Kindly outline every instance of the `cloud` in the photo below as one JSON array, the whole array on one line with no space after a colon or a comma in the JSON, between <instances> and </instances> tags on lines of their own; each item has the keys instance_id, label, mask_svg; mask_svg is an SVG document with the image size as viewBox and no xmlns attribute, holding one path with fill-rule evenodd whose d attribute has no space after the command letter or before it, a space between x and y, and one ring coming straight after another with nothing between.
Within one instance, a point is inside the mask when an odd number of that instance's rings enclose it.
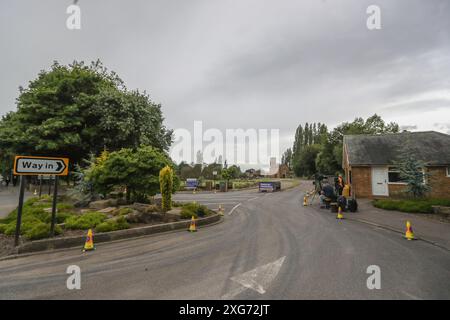
<instances>
[{"instance_id":1,"label":"cloud","mask_svg":"<svg viewBox=\"0 0 450 320\"><path fill-rule=\"evenodd\" d=\"M129 88L147 90L155 101L162 103L168 126L172 128L191 128L194 120L202 120L206 127L225 128L278 128L282 137L292 136L298 124L306 122L322 122L332 126L359 116L366 117L375 113L406 126L416 122L418 130L448 130L432 126L440 117L450 118L448 99L450 84L450 2L446 0L424 1L419 0L377 1L381 9L382 30L370 31L366 28L366 8L374 2L367 0L332 1L299 0L271 1L248 0L236 1L151 1L137 0L131 3L119 0L79 1L82 12L82 30L70 31L65 28L66 8L72 1L56 0L25 2L9 0L0 13L0 49L2 53L0 83L0 114L13 110L18 86L27 84L41 69L49 67L55 58L65 64L75 60L101 60L123 78ZM282 138L282 150L290 146L292 139Z\"/></svg>"}]
</instances>

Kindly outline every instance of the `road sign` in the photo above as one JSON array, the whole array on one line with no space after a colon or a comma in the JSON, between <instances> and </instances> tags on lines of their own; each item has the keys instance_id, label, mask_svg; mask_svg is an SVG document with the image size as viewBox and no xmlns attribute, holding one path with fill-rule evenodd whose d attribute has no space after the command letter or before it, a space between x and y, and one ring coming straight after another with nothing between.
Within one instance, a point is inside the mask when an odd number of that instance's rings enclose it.
<instances>
[{"instance_id":1,"label":"road sign","mask_svg":"<svg viewBox=\"0 0 450 320\"><path fill-rule=\"evenodd\" d=\"M189 188L194 188L194 189L198 187L198 180L194 178L189 178L187 179L186 180L186 187Z\"/></svg>"},{"instance_id":2,"label":"road sign","mask_svg":"<svg viewBox=\"0 0 450 320\"><path fill-rule=\"evenodd\" d=\"M14 163L14 175L47 175L68 176L68 168L69 160L68 158L50 157L24 156L16 156Z\"/></svg>"}]
</instances>

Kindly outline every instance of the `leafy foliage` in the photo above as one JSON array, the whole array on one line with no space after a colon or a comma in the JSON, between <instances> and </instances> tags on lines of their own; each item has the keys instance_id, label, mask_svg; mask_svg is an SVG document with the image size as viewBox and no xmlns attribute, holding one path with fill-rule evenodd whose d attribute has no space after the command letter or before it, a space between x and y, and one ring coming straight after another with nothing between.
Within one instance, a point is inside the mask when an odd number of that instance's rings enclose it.
<instances>
[{"instance_id":1,"label":"leafy foliage","mask_svg":"<svg viewBox=\"0 0 450 320\"><path fill-rule=\"evenodd\" d=\"M25 201L22 211L21 235L25 236L25 238L32 240L41 239L49 236L51 219L51 212L43 209L51 207L51 197L43 197L42 199L36 198L31 198ZM14 235L15 233L17 216L17 209L15 209L5 218L0 220L0 233L4 233L6 235ZM57 206L56 223L64 223L69 218L74 214L70 210L72 209L72 205L65 203L59 203ZM60 234L61 230L57 225L55 228L55 234Z\"/></svg>"},{"instance_id":2,"label":"leafy foliage","mask_svg":"<svg viewBox=\"0 0 450 320\"><path fill-rule=\"evenodd\" d=\"M167 154L155 148L148 146L144 146L134 150L125 148L118 151L110 152L104 151L96 160L85 172L85 177L92 185L95 190L105 195L110 192L117 186L127 186L127 201L133 200L141 202L145 202L148 196L155 195L159 190L159 171L164 167L173 165Z\"/></svg>"},{"instance_id":3,"label":"leafy foliage","mask_svg":"<svg viewBox=\"0 0 450 320\"><path fill-rule=\"evenodd\" d=\"M9 154L24 153L67 156L75 163L79 163L83 158L87 158L90 153L99 154L105 147L113 151L124 147L135 148L142 144L151 145L161 150L168 150L171 143L171 132L164 127L161 106L153 103L145 92L128 91L119 77L113 72L108 72L98 60L89 66L79 61L67 66L63 66L55 62L49 71L41 71L36 79L30 82L27 89L21 88L17 103L17 111L8 113L0 122L0 150L6 150Z\"/></svg>"},{"instance_id":4,"label":"leafy foliage","mask_svg":"<svg viewBox=\"0 0 450 320\"><path fill-rule=\"evenodd\" d=\"M180 216L183 219L191 219L193 215L195 218L207 216L213 212L206 207L206 206L193 202L191 203L183 204L181 211Z\"/></svg>"},{"instance_id":5,"label":"leafy foliage","mask_svg":"<svg viewBox=\"0 0 450 320\"><path fill-rule=\"evenodd\" d=\"M406 193L410 194L415 198L423 197L430 190L430 186L424 182L430 176L422 170L425 168L425 164L417 160L413 157L411 155L407 154L404 159L397 163L397 167L400 172L400 177L407 185Z\"/></svg>"},{"instance_id":6,"label":"leafy foliage","mask_svg":"<svg viewBox=\"0 0 450 320\"><path fill-rule=\"evenodd\" d=\"M169 166L165 166L160 172L159 174L160 190L162 198L162 209L165 213L166 212L170 210L172 206L172 202L173 182L173 170Z\"/></svg>"},{"instance_id":7,"label":"leafy foliage","mask_svg":"<svg viewBox=\"0 0 450 320\"><path fill-rule=\"evenodd\" d=\"M375 207L387 210L396 210L404 212L413 213L432 213L432 205L446 206L450 206L450 199L417 199L401 200L383 199L381 200L376 200L372 203Z\"/></svg>"},{"instance_id":8,"label":"leafy foliage","mask_svg":"<svg viewBox=\"0 0 450 320\"><path fill-rule=\"evenodd\" d=\"M68 229L75 229L84 230L96 227L96 226L105 221L107 217L105 214L97 212L90 212L77 216L73 216L69 217L66 221L65 226Z\"/></svg>"},{"instance_id":9,"label":"leafy foliage","mask_svg":"<svg viewBox=\"0 0 450 320\"><path fill-rule=\"evenodd\" d=\"M128 229L129 225L124 216L121 216L116 219L112 219L101 223L96 226L95 231L99 233L100 232L106 232L119 230Z\"/></svg>"}]
</instances>

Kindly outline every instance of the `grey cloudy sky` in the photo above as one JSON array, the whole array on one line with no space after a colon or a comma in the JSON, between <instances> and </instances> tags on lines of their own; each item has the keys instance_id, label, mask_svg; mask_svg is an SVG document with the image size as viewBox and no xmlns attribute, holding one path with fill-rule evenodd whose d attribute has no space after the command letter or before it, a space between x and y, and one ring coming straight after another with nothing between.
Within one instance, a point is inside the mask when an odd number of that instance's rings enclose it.
<instances>
[{"instance_id":1,"label":"grey cloudy sky","mask_svg":"<svg viewBox=\"0 0 450 320\"><path fill-rule=\"evenodd\" d=\"M149 92L153 100L162 104L168 127L192 129L194 120L203 120L205 128L280 128L281 148L290 147L297 124L307 122L324 122L330 126L359 116L366 117L376 112L385 118L413 130L436 130L450 133L450 1L446 0L370 0L309 0L234 0L78 0L82 15L82 30L72 31L66 28L66 8L73 0L0 0L0 115L14 109L19 85L25 86L42 69L48 69L54 59L67 64L75 59L88 61L100 58L108 68L116 71L130 89L138 88ZM369 31L366 27L366 8L372 4L380 5L382 30Z\"/></svg>"}]
</instances>

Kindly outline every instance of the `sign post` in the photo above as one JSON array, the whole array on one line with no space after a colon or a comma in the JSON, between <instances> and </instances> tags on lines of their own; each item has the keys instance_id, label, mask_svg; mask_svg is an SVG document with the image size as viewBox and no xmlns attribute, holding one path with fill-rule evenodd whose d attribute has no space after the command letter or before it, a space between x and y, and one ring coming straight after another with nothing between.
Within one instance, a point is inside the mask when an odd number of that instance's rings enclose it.
<instances>
[{"instance_id":1,"label":"sign post","mask_svg":"<svg viewBox=\"0 0 450 320\"><path fill-rule=\"evenodd\" d=\"M42 189L43 177L41 174L39 177L39 198L41 198L42 194Z\"/></svg>"},{"instance_id":2,"label":"sign post","mask_svg":"<svg viewBox=\"0 0 450 320\"><path fill-rule=\"evenodd\" d=\"M20 175L20 187L19 202L17 214L17 218L15 238L15 246L17 247L19 243L20 231L23 206L25 182L25 175L41 175L41 186L42 184L42 175L53 175L55 176L53 200L52 205L51 236L53 236L54 232L56 217L57 191L58 176L68 176L69 158L51 157L25 156L16 156L15 158L13 171L15 175Z\"/></svg>"},{"instance_id":3,"label":"sign post","mask_svg":"<svg viewBox=\"0 0 450 320\"><path fill-rule=\"evenodd\" d=\"M17 214L17 218L15 234L15 246L17 247L19 243L20 227L21 223L22 211L24 199L25 180L25 176L21 176L20 179L20 185L19 202Z\"/></svg>"}]
</instances>

